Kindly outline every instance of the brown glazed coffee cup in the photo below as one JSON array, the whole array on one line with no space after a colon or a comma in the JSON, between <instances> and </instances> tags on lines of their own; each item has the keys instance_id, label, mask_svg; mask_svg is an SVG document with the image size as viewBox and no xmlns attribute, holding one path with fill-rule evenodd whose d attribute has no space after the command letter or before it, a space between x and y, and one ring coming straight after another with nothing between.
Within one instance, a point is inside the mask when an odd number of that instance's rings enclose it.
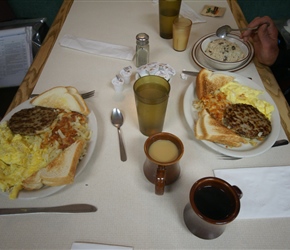
<instances>
[{"instance_id":1,"label":"brown glazed coffee cup","mask_svg":"<svg viewBox=\"0 0 290 250\"><path fill-rule=\"evenodd\" d=\"M195 182L190 191L189 199L189 203L185 206L183 214L185 224L190 231L192 233L196 236L203 239L214 239L220 236L224 231L227 225L237 217L240 209L240 200L242 196L242 191L237 186L233 186L220 178L212 177L206 177Z\"/></svg>"},{"instance_id":2,"label":"brown glazed coffee cup","mask_svg":"<svg viewBox=\"0 0 290 250\"><path fill-rule=\"evenodd\" d=\"M172 134L166 132L162 132L153 135L147 138L144 145L144 150L146 155L146 159L143 166L143 170L146 177L149 181L155 185L155 194L159 195L163 195L165 186L171 184L177 180L180 174L180 167L179 162L184 152L184 148L183 144L179 138ZM172 160L165 162L158 161L151 157L149 153L149 149L152 144L159 140L168 140L176 145L178 151L177 156L174 160Z\"/></svg>"}]
</instances>

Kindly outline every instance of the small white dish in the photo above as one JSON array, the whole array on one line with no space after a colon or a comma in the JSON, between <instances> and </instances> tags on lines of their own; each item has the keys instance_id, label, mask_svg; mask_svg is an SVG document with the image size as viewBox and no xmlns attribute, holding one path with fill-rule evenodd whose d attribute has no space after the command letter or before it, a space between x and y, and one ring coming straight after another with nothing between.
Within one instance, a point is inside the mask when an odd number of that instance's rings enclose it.
<instances>
[{"instance_id":1,"label":"small white dish","mask_svg":"<svg viewBox=\"0 0 290 250\"><path fill-rule=\"evenodd\" d=\"M205 56L203 54L201 50L201 45L202 41L209 37L213 36L216 33L211 33L201 38L195 43L191 52L191 55L194 62L201 68L206 68L212 70L217 70L216 68L211 65L205 60ZM245 61L238 66L232 68L227 70L227 71L234 72L239 70L245 67L251 62L254 55L254 49L252 45L253 44L246 42L248 43L244 43L248 46L249 52L248 56ZM229 34L228 37L238 37L238 36L233 34Z\"/></svg>"},{"instance_id":2,"label":"small white dish","mask_svg":"<svg viewBox=\"0 0 290 250\"><path fill-rule=\"evenodd\" d=\"M242 41L238 36L232 35L228 36L223 39L219 38L214 33L213 35L206 37L205 38L201 40L201 46L200 44L201 51L205 61L212 67L219 70L230 70L236 68L245 63L250 55L250 51L248 44ZM223 62L225 61L215 59L210 56L205 52L211 42L215 41L216 40L225 40L231 43L233 43L237 45L241 50L243 52L244 56L243 58L233 62Z\"/></svg>"}]
</instances>

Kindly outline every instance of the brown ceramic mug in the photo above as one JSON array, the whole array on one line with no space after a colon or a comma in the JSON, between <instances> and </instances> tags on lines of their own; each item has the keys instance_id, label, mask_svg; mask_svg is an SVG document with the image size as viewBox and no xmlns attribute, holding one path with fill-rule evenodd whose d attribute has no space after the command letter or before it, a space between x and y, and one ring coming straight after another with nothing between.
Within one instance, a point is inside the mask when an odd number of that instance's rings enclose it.
<instances>
[{"instance_id":1,"label":"brown ceramic mug","mask_svg":"<svg viewBox=\"0 0 290 250\"><path fill-rule=\"evenodd\" d=\"M149 181L155 185L155 194L159 195L163 195L165 186L171 184L177 180L180 174L180 167L179 162L184 152L184 148L183 144L179 138L172 134L163 132L152 135L146 141L144 145L144 150L146 155L146 159L143 166L143 170L146 177ZM161 159L162 154L157 151L152 151L158 146L157 143L162 146L162 150L166 155L166 159ZM170 147L167 148L167 144L170 143ZM174 151L172 151L172 146L174 147ZM166 144L161 144L159 143L166 143Z\"/></svg>"},{"instance_id":2,"label":"brown ceramic mug","mask_svg":"<svg viewBox=\"0 0 290 250\"><path fill-rule=\"evenodd\" d=\"M212 177L206 177L195 182L190 191L189 202L185 207L183 213L184 221L188 229L196 236L203 239L213 239L219 237L224 231L227 225L237 217L240 209L240 200L242 196L242 191L237 186L233 186L220 178Z\"/></svg>"}]
</instances>

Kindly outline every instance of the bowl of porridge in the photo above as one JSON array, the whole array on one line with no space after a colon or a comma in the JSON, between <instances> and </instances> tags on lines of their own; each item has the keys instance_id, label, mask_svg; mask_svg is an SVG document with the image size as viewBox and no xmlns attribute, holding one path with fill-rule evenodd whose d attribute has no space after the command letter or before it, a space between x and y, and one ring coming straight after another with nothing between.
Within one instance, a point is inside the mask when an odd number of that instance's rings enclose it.
<instances>
[{"instance_id":1,"label":"bowl of porridge","mask_svg":"<svg viewBox=\"0 0 290 250\"><path fill-rule=\"evenodd\" d=\"M215 35L210 36L205 38L201 41L201 47L202 55L209 66L219 70L230 70L238 67L245 63L249 59L250 53L250 48L248 44L244 42L236 35L231 35L224 38L220 38Z\"/></svg>"}]
</instances>

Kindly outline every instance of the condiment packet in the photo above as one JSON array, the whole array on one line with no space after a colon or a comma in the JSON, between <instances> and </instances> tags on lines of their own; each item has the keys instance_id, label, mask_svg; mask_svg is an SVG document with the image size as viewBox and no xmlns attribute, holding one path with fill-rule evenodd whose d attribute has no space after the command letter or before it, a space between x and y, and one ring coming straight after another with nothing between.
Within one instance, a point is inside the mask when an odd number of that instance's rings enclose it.
<instances>
[{"instance_id":1,"label":"condiment packet","mask_svg":"<svg viewBox=\"0 0 290 250\"><path fill-rule=\"evenodd\" d=\"M121 77L124 79L125 84L129 84L131 79L132 71L132 67L130 66L126 66L128 67L124 67L120 72Z\"/></svg>"},{"instance_id":2,"label":"condiment packet","mask_svg":"<svg viewBox=\"0 0 290 250\"><path fill-rule=\"evenodd\" d=\"M156 75L160 76L164 78L168 81L170 81L171 77L175 75L176 73L176 72L169 64L165 63L152 62L137 68L136 80L137 79L140 77L148 75Z\"/></svg>"},{"instance_id":3,"label":"condiment packet","mask_svg":"<svg viewBox=\"0 0 290 250\"><path fill-rule=\"evenodd\" d=\"M209 5L205 5L202 11L201 10L201 14L205 16L218 17L222 17L224 14L226 10L226 8L222 7L215 6Z\"/></svg>"},{"instance_id":4,"label":"condiment packet","mask_svg":"<svg viewBox=\"0 0 290 250\"><path fill-rule=\"evenodd\" d=\"M122 92L123 90L124 80L123 78L119 78L119 79L116 77L112 79L112 83L116 92Z\"/></svg>"}]
</instances>

